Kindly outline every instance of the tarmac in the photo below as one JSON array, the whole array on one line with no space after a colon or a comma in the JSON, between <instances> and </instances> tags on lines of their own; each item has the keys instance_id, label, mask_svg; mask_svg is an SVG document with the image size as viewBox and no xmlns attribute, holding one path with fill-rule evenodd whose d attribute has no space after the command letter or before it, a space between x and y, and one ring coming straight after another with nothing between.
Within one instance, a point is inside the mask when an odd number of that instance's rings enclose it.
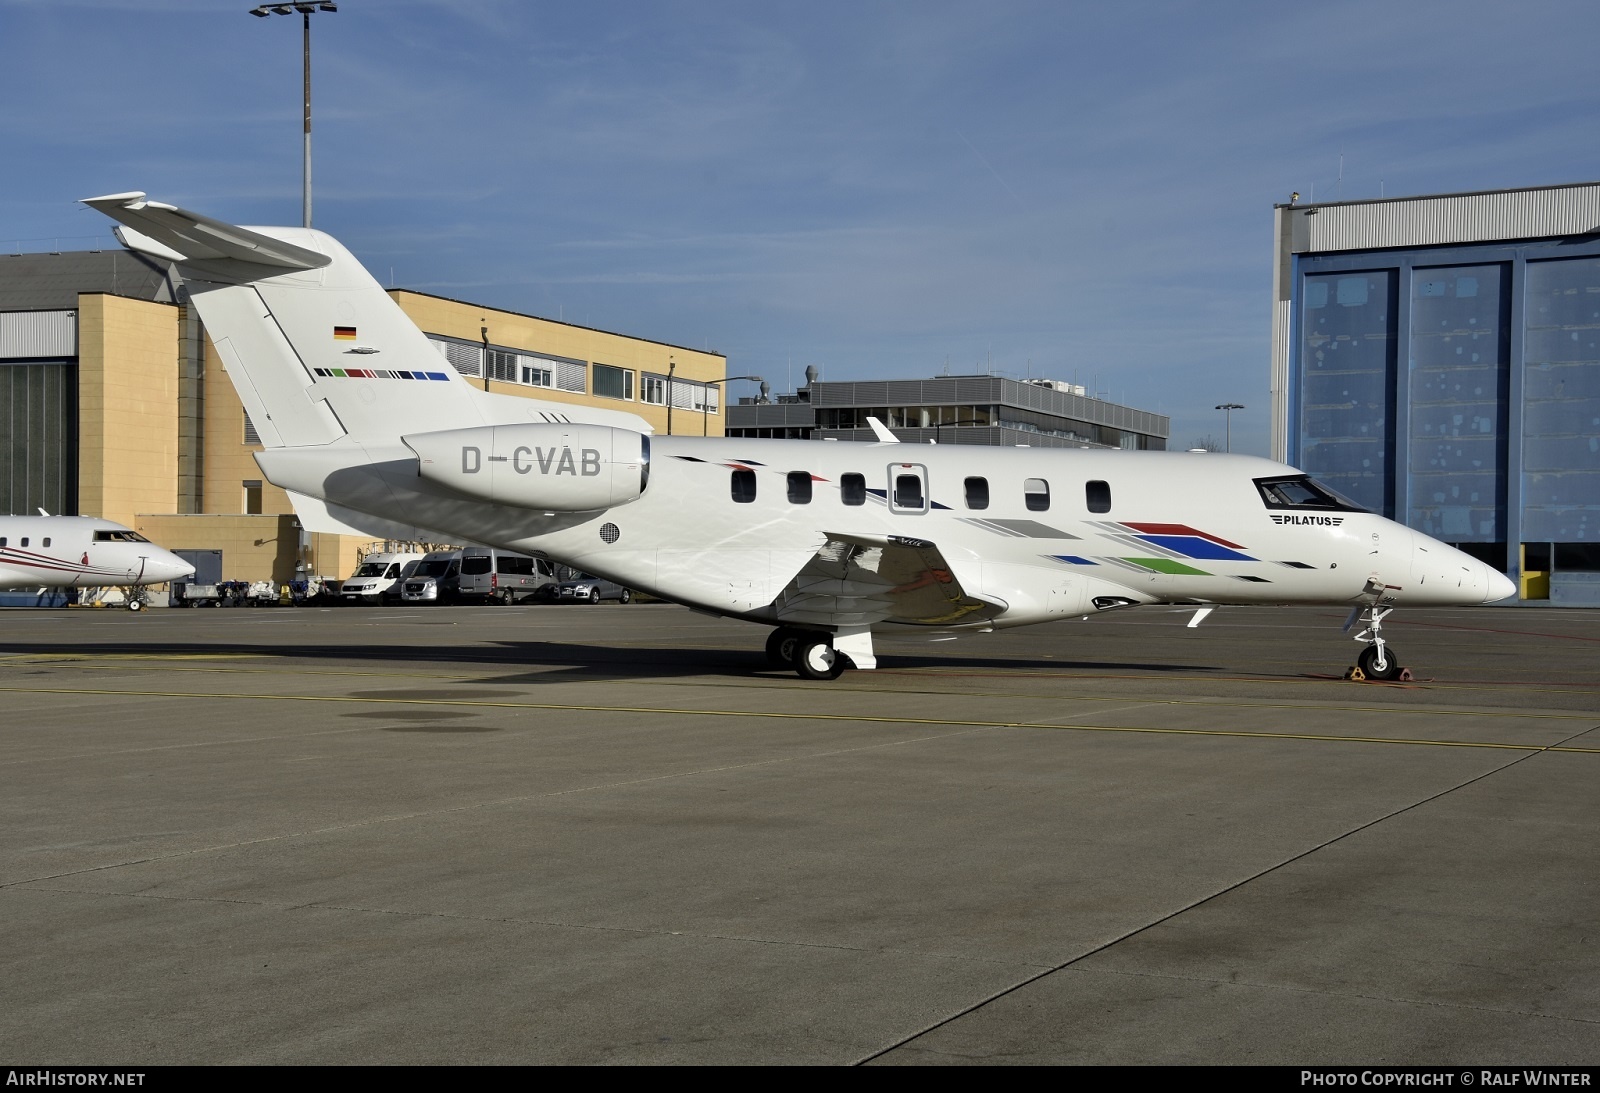
<instances>
[{"instance_id":1,"label":"tarmac","mask_svg":"<svg viewBox=\"0 0 1600 1093\"><path fill-rule=\"evenodd\" d=\"M1385 630L1416 681L1381 685L1340 679L1356 652L1335 609L1220 609L1196 630L1185 612L1144 609L932 644L880 643L880 669L813 683L765 666L762 629L666 605L0 611L0 1063L113 1065L342 1063L1249 1064L1600 1065L1600 611L1550 609L1397 610Z\"/></svg>"}]
</instances>

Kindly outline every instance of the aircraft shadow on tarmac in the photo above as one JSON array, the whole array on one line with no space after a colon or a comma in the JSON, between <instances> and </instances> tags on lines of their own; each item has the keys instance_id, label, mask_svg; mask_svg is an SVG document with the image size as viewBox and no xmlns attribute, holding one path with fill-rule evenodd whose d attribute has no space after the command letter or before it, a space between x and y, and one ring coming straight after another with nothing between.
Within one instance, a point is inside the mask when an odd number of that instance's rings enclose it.
<instances>
[{"instance_id":1,"label":"aircraft shadow on tarmac","mask_svg":"<svg viewBox=\"0 0 1600 1093\"><path fill-rule=\"evenodd\" d=\"M410 665L424 671L442 664L515 670L515 674L499 677L496 682L535 684L590 678L662 679L707 676L742 678L791 675L790 670L770 665L759 648L686 648L595 645L530 641L495 643L458 648L411 645L322 645L259 643L92 643L0 642L0 655L25 656L176 658L281 657L325 662L352 661ZM1106 672L1215 673L1227 670L1219 665L1206 665L1001 656L987 657L896 652L891 648L878 654L879 670L945 669L951 671L1037 670Z\"/></svg>"}]
</instances>

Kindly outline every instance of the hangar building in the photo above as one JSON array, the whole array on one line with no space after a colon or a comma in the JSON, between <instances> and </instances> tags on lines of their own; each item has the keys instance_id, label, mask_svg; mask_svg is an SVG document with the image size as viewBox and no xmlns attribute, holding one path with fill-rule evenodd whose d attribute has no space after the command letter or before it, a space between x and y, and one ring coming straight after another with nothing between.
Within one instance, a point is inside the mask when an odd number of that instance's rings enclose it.
<instances>
[{"instance_id":1,"label":"hangar building","mask_svg":"<svg viewBox=\"0 0 1600 1093\"><path fill-rule=\"evenodd\" d=\"M1357 502L1491 563L1519 583L1523 601L1600 605L1600 187L1600 183L1276 207L1271 379L1273 456L1307 470Z\"/></svg>"}]
</instances>

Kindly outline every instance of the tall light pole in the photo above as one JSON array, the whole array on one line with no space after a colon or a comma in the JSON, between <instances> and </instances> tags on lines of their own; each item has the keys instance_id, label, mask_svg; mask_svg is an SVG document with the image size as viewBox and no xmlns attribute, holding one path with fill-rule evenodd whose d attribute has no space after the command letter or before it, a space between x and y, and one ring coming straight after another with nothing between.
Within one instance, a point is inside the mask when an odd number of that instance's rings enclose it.
<instances>
[{"instance_id":1,"label":"tall light pole","mask_svg":"<svg viewBox=\"0 0 1600 1093\"><path fill-rule=\"evenodd\" d=\"M1231 412L1236 409L1245 409L1244 405L1230 402L1217 405L1215 409L1225 411L1225 451L1231 452Z\"/></svg>"},{"instance_id":2,"label":"tall light pole","mask_svg":"<svg viewBox=\"0 0 1600 1093\"><path fill-rule=\"evenodd\" d=\"M310 48L311 41L310 16L314 11L337 12L337 4L331 0L319 0L315 3L309 2L263 4L251 9L249 14L264 18L271 14L286 15L299 12L303 19L303 226L309 229L312 225L311 167L311 71Z\"/></svg>"},{"instance_id":3,"label":"tall light pole","mask_svg":"<svg viewBox=\"0 0 1600 1093\"><path fill-rule=\"evenodd\" d=\"M727 382L739 380L748 380L761 382L763 377L756 375L746 375L742 376L730 376L715 380L705 381L705 387L719 386ZM707 399L702 398L702 410L703 436L708 435L708 422Z\"/></svg>"}]
</instances>

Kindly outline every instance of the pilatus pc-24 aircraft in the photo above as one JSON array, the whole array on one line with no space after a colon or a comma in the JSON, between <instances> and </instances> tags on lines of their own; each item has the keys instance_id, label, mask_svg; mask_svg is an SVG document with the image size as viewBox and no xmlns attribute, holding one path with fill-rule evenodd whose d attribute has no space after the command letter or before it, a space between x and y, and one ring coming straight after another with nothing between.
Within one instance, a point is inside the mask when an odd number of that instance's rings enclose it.
<instances>
[{"instance_id":1,"label":"pilatus pc-24 aircraft","mask_svg":"<svg viewBox=\"0 0 1600 1093\"><path fill-rule=\"evenodd\" d=\"M36 516L0 516L0 589L33 589L87 587L139 587L187 578L195 572L190 564L123 525L94 517L40 515ZM126 601L129 608L137 611L145 605L143 595L131 594Z\"/></svg>"},{"instance_id":2,"label":"pilatus pc-24 aircraft","mask_svg":"<svg viewBox=\"0 0 1600 1093\"><path fill-rule=\"evenodd\" d=\"M299 227L242 228L129 193L85 201L118 222L123 245L174 262L266 449L256 457L266 478L289 491L306 527L396 538L464 540L538 554L696 609L771 627L768 656L812 680L875 667L874 634L983 631L1152 604L1195 605L1197 621L1214 605L1329 603L1365 616L1359 665L1370 678L1396 678L1402 670L1380 631L1393 605L1472 605L1500 600L1515 591L1506 577L1463 553L1351 504L1292 467L1250 456L897 444L885 429L875 444L658 436L636 415L485 393L455 372L354 257L327 234Z\"/></svg>"}]
</instances>

